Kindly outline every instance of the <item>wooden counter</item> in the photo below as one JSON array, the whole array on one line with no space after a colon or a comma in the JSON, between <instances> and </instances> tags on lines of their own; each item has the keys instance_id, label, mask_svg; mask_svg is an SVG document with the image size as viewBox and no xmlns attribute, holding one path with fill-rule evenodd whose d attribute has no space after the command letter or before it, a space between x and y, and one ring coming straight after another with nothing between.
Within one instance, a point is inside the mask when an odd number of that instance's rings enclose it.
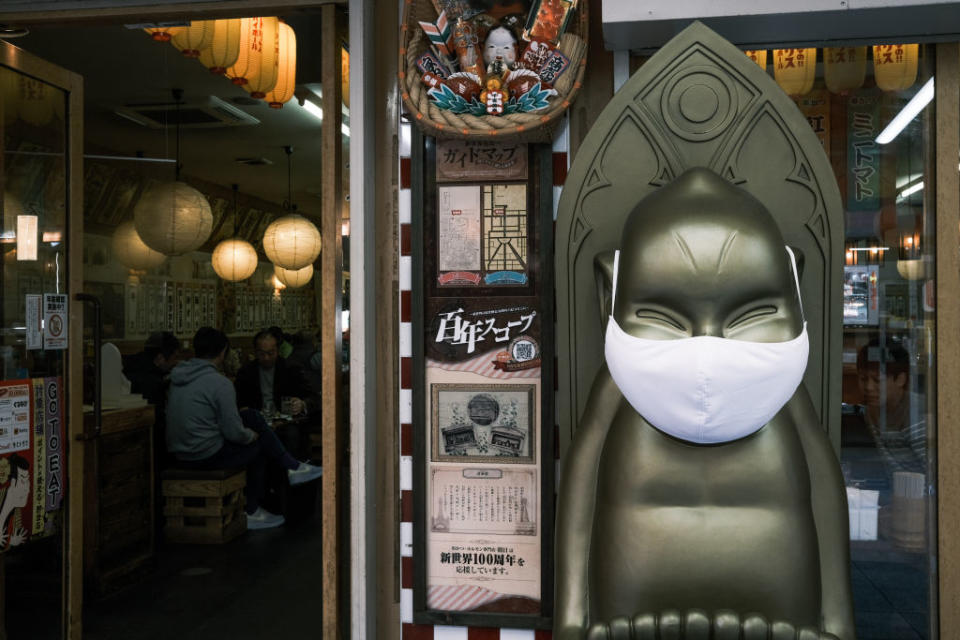
<instances>
[{"instance_id":1,"label":"wooden counter","mask_svg":"<svg viewBox=\"0 0 960 640\"><path fill-rule=\"evenodd\" d=\"M89 438L85 459L84 536L84 575L89 595L102 595L118 589L135 580L138 569L153 559L155 551L155 496L153 443L154 407L146 406L132 409L107 410L103 412L101 435L93 438L94 424L92 411L84 414L85 435Z\"/></svg>"}]
</instances>

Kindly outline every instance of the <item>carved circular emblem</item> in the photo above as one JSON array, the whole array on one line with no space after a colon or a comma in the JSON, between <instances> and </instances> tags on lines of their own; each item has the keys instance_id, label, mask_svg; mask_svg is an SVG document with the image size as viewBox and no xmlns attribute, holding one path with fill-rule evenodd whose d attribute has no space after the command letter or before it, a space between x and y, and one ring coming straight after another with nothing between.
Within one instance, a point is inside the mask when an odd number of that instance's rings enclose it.
<instances>
[{"instance_id":1,"label":"carved circular emblem","mask_svg":"<svg viewBox=\"0 0 960 640\"><path fill-rule=\"evenodd\" d=\"M737 112L737 96L734 89L723 78L716 76L716 69L704 67L692 67L680 71L668 80L661 98L661 107L664 120L673 133L687 140L698 142L712 139L722 134L730 124Z\"/></svg>"},{"instance_id":2,"label":"carved circular emblem","mask_svg":"<svg viewBox=\"0 0 960 640\"><path fill-rule=\"evenodd\" d=\"M479 394L474 396L469 400L467 408L470 419L475 423L484 426L489 425L495 421L499 415L500 407L496 399L489 395L485 394Z\"/></svg>"}]
</instances>

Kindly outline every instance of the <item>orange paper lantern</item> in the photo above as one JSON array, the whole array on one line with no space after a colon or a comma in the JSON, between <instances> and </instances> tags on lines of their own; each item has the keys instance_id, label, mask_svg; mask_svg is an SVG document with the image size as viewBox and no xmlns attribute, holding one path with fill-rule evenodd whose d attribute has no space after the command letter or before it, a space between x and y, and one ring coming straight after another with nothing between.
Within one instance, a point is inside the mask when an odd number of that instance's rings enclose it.
<instances>
[{"instance_id":1,"label":"orange paper lantern","mask_svg":"<svg viewBox=\"0 0 960 640\"><path fill-rule=\"evenodd\" d=\"M766 69L767 61L767 50L746 50L746 55L753 61L762 69Z\"/></svg>"},{"instance_id":2,"label":"orange paper lantern","mask_svg":"<svg viewBox=\"0 0 960 640\"><path fill-rule=\"evenodd\" d=\"M874 74L876 82L878 87L885 91L901 91L910 88L916 80L917 72L919 44L897 44L895 45L873 45Z\"/></svg>"},{"instance_id":3,"label":"orange paper lantern","mask_svg":"<svg viewBox=\"0 0 960 640\"><path fill-rule=\"evenodd\" d=\"M854 90L861 87L865 78L866 62L866 46L859 47L829 47L824 49L824 79L828 90L834 93L839 93Z\"/></svg>"},{"instance_id":4,"label":"orange paper lantern","mask_svg":"<svg viewBox=\"0 0 960 640\"><path fill-rule=\"evenodd\" d=\"M228 68L227 73L234 83L241 86L256 98L262 98L275 87L279 73L279 21L277 17L242 18L240 33L239 55L235 64Z\"/></svg>"},{"instance_id":5,"label":"orange paper lantern","mask_svg":"<svg viewBox=\"0 0 960 640\"><path fill-rule=\"evenodd\" d=\"M241 18L234 19L223 19L214 21L212 38L210 46L200 51L199 59L213 74L224 74L228 68L236 63L239 54L241 27Z\"/></svg>"},{"instance_id":6,"label":"orange paper lantern","mask_svg":"<svg viewBox=\"0 0 960 640\"><path fill-rule=\"evenodd\" d=\"M201 51L209 47L212 41L213 31L213 21L192 21L189 26L184 28L171 38L171 44L182 53L185 57L194 58L198 58Z\"/></svg>"},{"instance_id":7,"label":"orange paper lantern","mask_svg":"<svg viewBox=\"0 0 960 640\"><path fill-rule=\"evenodd\" d=\"M774 75L777 83L788 95L795 96L804 95L812 89L814 83L816 67L816 48L803 48L801 49L780 49L774 50Z\"/></svg>"},{"instance_id":8,"label":"orange paper lantern","mask_svg":"<svg viewBox=\"0 0 960 640\"><path fill-rule=\"evenodd\" d=\"M279 59L278 64L279 72L276 85L264 98L271 108L280 108L293 97L296 80L296 37L292 28L282 21L279 25Z\"/></svg>"},{"instance_id":9,"label":"orange paper lantern","mask_svg":"<svg viewBox=\"0 0 960 640\"><path fill-rule=\"evenodd\" d=\"M144 31L151 35L152 39L159 42L169 42L173 36L178 34L185 28L181 26L164 26L160 27L155 27L145 28Z\"/></svg>"}]
</instances>

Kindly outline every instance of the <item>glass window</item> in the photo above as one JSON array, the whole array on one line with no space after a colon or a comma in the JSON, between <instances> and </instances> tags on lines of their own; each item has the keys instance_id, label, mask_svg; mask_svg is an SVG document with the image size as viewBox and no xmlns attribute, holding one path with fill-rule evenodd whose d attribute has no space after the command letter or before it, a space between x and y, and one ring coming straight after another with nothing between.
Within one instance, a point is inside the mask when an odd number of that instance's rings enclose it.
<instances>
[{"instance_id":1,"label":"glass window","mask_svg":"<svg viewBox=\"0 0 960 640\"><path fill-rule=\"evenodd\" d=\"M933 279L934 192L927 190L935 149L929 138L933 123L933 47L903 45L819 50L820 63L813 90L794 99L824 144L836 174L845 211L842 422L839 451L849 502L852 578L858 639L864 640L884 638L910 639L931 637L931 550L935 548L935 530L931 526L934 442L932 422L936 397L931 366L934 336ZM859 55L866 62L863 81L845 64ZM890 79L890 66L904 63ZM908 66L916 62L915 77Z\"/></svg>"}]
</instances>

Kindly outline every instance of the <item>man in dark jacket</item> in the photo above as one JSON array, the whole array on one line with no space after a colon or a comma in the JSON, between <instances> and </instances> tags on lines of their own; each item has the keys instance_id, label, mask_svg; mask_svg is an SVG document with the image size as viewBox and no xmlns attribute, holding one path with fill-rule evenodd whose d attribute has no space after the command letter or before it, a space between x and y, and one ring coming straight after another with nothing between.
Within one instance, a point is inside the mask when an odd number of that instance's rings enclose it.
<instances>
[{"instance_id":1,"label":"man in dark jacket","mask_svg":"<svg viewBox=\"0 0 960 640\"><path fill-rule=\"evenodd\" d=\"M246 503L248 529L275 527L284 523L284 517L267 512L259 504L264 492L264 468L267 460L273 460L286 469L291 484L298 484L320 477L323 468L296 461L256 411L238 412L234 388L220 371L228 346L227 336L220 331L207 326L198 330L194 338L195 358L180 363L171 371L167 418L167 448L177 459L180 466L196 469L222 469L247 468Z\"/></svg>"},{"instance_id":2,"label":"man in dark jacket","mask_svg":"<svg viewBox=\"0 0 960 640\"><path fill-rule=\"evenodd\" d=\"M242 406L260 410L267 414L278 413L281 409L281 397L290 397L293 416L308 413L317 409L312 391L302 371L299 367L289 365L284 358L280 357L277 339L269 330L262 330L254 338L254 343L256 359L243 365L238 372L235 381L236 394Z\"/></svg>"},{"instance_id":3,"label":"man in dark jacket","mask_svg":"<svg viewBox=\"0 0 960 640\"><path fill-rule=\"evenodd\" d=\"M163 404L165 392L165 377L177 363L181 345L180 341L173 333L165 331L151 334L145 343L144 350L125 359L123 373L131 383L131 393L140 394L149 402L159 407Z\"/></svg>"}]
</instances>

